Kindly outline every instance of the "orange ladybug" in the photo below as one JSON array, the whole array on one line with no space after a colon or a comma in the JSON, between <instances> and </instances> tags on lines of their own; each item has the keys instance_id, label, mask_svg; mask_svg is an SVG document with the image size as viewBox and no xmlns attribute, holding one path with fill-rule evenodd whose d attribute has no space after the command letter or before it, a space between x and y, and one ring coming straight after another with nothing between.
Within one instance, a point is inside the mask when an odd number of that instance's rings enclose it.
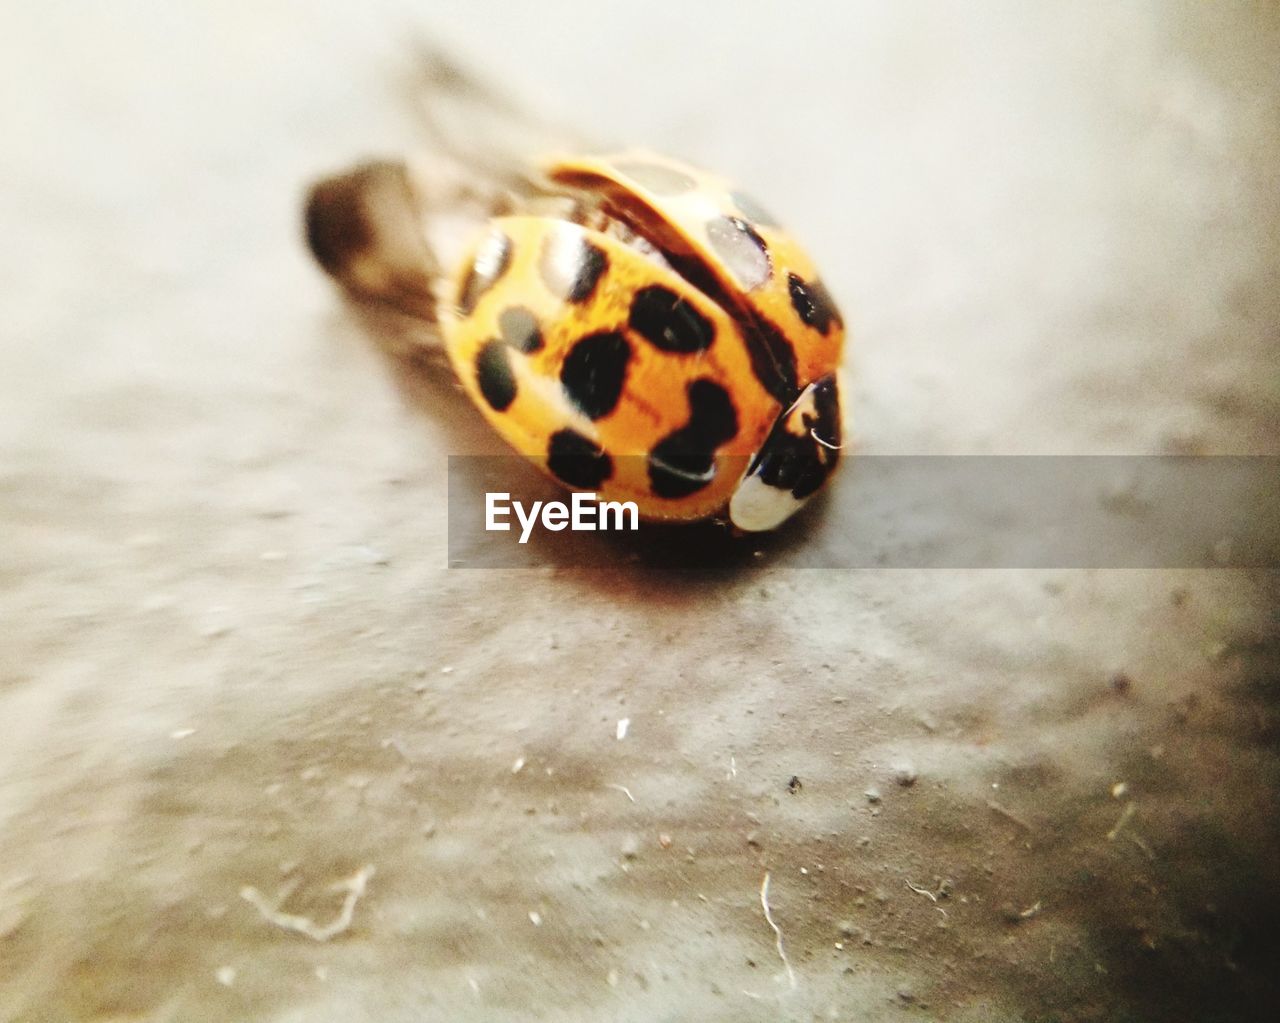
<instances>
[{"instance_id":1,"label":"orange ladybug","mask_svg":"<svg viewBox=\"0 0 1280 1023\"><path fill-rule=\"evenodd\" d=\"M685 522L724 515L741 531L771 530L787 519L827 482L844 446L840 376L844 339L843 320L808 255L762 208L722 178L650 152L632 151L610 156L565 156L544 163L536 195L487 220L451 274L442 274L419 223L430 218L417 203L407 225L372 216L374 191L399 188L390 164L361 168L358 187L350 176L317 185L308 207L308 235L319 262L352 292L390 294L397 306L436 316L450 362L467 394L508 443L565 485L613 501L634 501L643 518Z\"/></svg>"}]
</instances>

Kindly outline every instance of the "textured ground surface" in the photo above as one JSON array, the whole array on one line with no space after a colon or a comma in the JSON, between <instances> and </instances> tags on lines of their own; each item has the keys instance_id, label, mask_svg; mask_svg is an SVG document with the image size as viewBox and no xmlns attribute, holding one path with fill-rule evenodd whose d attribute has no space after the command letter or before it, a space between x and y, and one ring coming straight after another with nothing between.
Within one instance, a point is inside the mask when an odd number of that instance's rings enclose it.
<instances>
[{"instance_id":1,"label":"textured ground surface","mask_svg":"<svg viewBox=\"0 0 1280 1023\"><path fill-rule=\"evenodd\" d=\"M736 174L808 239L852 325L859 444L873 452L1277 452L1280 30L1262 7L1128 5L1052 15L1014 4L978 10L777 4L773 15L727 14L740 4L622 6L443 4L426 15L271 3L200 16L163 5L41 5L9 12L0 41L0 223L0 389L0 1018L7 1020L1137 1020L1275 1019L1278 890L1275 578L1242 572L802 571L765 558L756 570L697 577L618 570L449 571L445 568L444 455L497 449L448 387L390 366L344 313L298 242L298 200L308 179L365 154L410 148L414 128L388 80L401 30L416 23L539 109L606 139L645 143ZM240 894L246 885L323 924L339 913L338 882L374 866L347 931L324 944L271 925ZM789 980L759 898L765 874L795 983ZM839 523L811 521L825 543L839 543Z\"/></svg>"}]
</instances>

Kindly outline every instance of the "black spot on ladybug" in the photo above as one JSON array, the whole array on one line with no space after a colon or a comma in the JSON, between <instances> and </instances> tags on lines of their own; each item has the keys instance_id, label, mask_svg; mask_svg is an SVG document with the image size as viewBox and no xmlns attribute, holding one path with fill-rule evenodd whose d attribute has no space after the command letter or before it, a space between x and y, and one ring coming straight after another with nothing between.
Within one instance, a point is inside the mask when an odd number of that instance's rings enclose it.
<instances>
[{"instance_id":1,"label":"black spot on ladybug","mask_svg":"<svg viewBox=\"0 0 1280 1023\"><path fill-rule=\"evenodd\" d=\"M796 414L787 411L780 416L748 470L748 476L758 476L766 485L791 492L797 500L802 500L819 490L837 463L841 437L841 428L838 393L834 374L813 383L807 390L813 408Z\"/></svg>"},{"instance_id":2,"label":"black spot on ladybug","mask_svg":"<svg viewBox=\"0 0 1280 1023\"><path fill-rule=\"evenodd\" d=\"M667 252L667 258L679 275L692 284L727 311L736 312L753 373L765 390L785 408L790 406L798 394L796 355L793 348L780 329L737 295L730 292L705 263L697 259Z\"/></svg>"},{"instance_id":3,"label":"black spot on ladybug","mask_svg":"<svg viewBox=\"0 0 1280 1023\"><path fill-rule=\"evenodd\" d=\"M604 251L576 233L559 231L552 234L544 245L539 264L540 272L548 288L559 298L572 303L581 303L589 299L608 266L608 259Z\"/></svg>"},{"instance_id":4,"label":"black spot on ladybug","mask_svg":"<svg viewBox=\"0 0 1280 1023\"><path fill-rule=\"evenodd\" d=\"M692 190L697 184L696 180L687 174L665 165L644 161L628 160L616 164L616 168L649 191L659 195L675 195Z\"/></svg>"},{"instance_id":5,"label":"black spot on ladybug","mask_svg":"<svg viewBox=\"0 0 1280 1023\"><path fill-rule=\"evenodd\" d=\"M753 373L767 392L785 407L790 407L798 393L796 358L794 350L780 329L760 314L752 314L744 325L743 335Z\"/></svg>"},{"instance_id":6,"label":"black spot on ladybug","mask_svg":"<svg viewBox=\"0 0 1280 1023\"><path fill-rule=\"evenodd\" d=\"M463 316L468 316L472 313L479 298L499 280L510 265L512 246L510 239L500 232L494 231L488 235L480 245L462 283L458 297L458 309Z\"/></svg>"},{"instance_id":7,"label":"black spot on ladybug","mask_svg":"<svg viewBox=\"0 0 1280 1023\"><path fill-rule=\"evenodd\" d=\"M651 285L640 289L633 298L629 316L629 326L662 351L673 353L691 353L704 351L711 346L715 336L713 324L692 305L673 291L661 285Z\"/></svg>"},{"instance_id":8,"label":"black spot on ladybug","mask_svg":"<svg viewBox=\"0 0 1280 1023\"><path fill-rule=\"evenodd\" d=\"M509 348L505 342L496 339L486 342L478 351L475 362L477 384L487 403L496 411L504 411L513 403L516 393L516 384L510 363Z\"/></svg>"},{"instance_id":9,"label":"black spot on ladybug","mask_svg":"<svg viewBox=\"0 0 1280 1023\"><path fill-rule=\"evenodd\" d=\"M552 435L549 442L547 467L554 475L569 486L588 489L597 487L613 475L613 463L609 455L590 439L573 430L563 429Z\"/></svg>"},{"instance_id":10,"label":"black spot on ladybug","mask_svg":"<svg viewBox=\"0 0 1280 1023\"><path fill-rule=\"evenodd\" d=\"M788 273L788 286L792 304L802 321L825 335L829 333L833 321L838 327L842 323L840 315L823 283L819 279L808 283L794 273Z\"/></svg>"},{"instance_id":11,"label":"black spot on ladybug","mask_svg":"<svg viewBox=\"0 0 1280 1023\"><path fill-rule=\"evenodd\" d=\"M515 306L503 310L498 319L499 330L503 340L516 349L526 354L538 351L543 347L543 340L538 321L528 309Z\"/></svg>"},{"instance_id":12,"label":"black spot on ladybug","mask_svg":"<svg viewBox=\"0 0 1280 1023\"><path fill-rule=\"evenodd\" d=\"M745 289L752 290L764 284L769 278L771 271L771 263L765 242L749 223L738 218L728 217L718 217L707 223L706 232L713 248Z\"/></svg>"},{"instance_id":13,"label":"black spot on ladybug","mask_svg":"<svg viewBox=\"0 0 1280 1023\"><path fill-rule=\"evenodd\" d=\"M621 394L631 353L630 344L622 334L615 332L600 332L583 337L576 342L565 358L560 373L561 382L569 398L585 415L594 420L607 416L616 406Z\"/></svg>"},{"instance_id":14,"label":"black spot on ladybug","mask_svg":"<svg viewBox=\"0 0 1280 1023\"><path fill-rule=\"evenodd\" d=\"M714 458L716 448L732 439L738 432L737 412L730 397L724 388L710 380L698 379L688 385L687 392L690 408L690 417L688 422L662 439L651 451L648 461L650 482L654 495L666 498L680 498L696 492L712 482L716 469Z\"/></svg>"},{"instance_id":15,"label":"black spot on ladybug","mask_svg":"<svg viewBox=\"0 0 1280 1023\"><path fill-rule=\"evenodd\" d=\"M769 211L750 195L741 191L732 191L730 197L732 202L748 221L767 227L778 227L778 221Z\"/></svg>"}]
</instances>

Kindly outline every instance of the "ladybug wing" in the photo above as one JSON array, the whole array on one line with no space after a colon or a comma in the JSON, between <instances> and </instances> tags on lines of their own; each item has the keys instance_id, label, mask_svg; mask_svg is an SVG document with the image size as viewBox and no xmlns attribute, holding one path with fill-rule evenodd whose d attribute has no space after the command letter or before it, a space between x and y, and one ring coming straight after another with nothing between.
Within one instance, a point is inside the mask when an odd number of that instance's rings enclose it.
<instances>
[{"instance_id":1,"label":"ladybug wing","mask_svg":"<svg viewBox=\"0 0 1280 1023\"><path fill-rule=\"evenodd\" d=\"M742 324L754 372L762 385L786 408L805 386L834 371L842 360L844 333L842 320L807 253L757 203L724 179L657 154L634 151L614 156L560 158L549 163L546 173L558 183L601 195L607 210L658 246L681 274L714 298Z\"/></svg>"},{"instance_id":2,"label":"ladybug wing","mask_svg":"<svg viewBox=\"0 0 1280 1023\"><path fill-rule=\"evenodd\" d=\"M663 259L602 232L549 216L495 218L461 268L443 319L448 356L468 394L507 442L568 486L596 491L604 500L634 500L643 516L664 519L697 519L713 513L726 503L781 408L753 373L738 324L722 308L673 270Z\"/></svg>"}]
</instances>

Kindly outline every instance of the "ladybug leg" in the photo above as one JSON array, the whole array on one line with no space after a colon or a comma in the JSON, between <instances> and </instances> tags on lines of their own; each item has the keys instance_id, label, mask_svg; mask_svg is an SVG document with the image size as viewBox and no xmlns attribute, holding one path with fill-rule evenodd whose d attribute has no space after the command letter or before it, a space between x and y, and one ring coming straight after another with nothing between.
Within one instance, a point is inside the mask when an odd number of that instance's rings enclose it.
<instances>
[{"instance_id":1,"label":"ladybug leg","mask_svg":"<svg viewBox=\"0 0 1280 1023\"><path fill-rule=\"evenodd\" d=\"M791 407L780 414L760 450L754 457L729 504L730 520L742 531L756 532L774 529L797 511L825 484L836 466L845 443L845 433L842 421L841 374L833 372L806 387Z\"/></svg>"}]
</instances>

